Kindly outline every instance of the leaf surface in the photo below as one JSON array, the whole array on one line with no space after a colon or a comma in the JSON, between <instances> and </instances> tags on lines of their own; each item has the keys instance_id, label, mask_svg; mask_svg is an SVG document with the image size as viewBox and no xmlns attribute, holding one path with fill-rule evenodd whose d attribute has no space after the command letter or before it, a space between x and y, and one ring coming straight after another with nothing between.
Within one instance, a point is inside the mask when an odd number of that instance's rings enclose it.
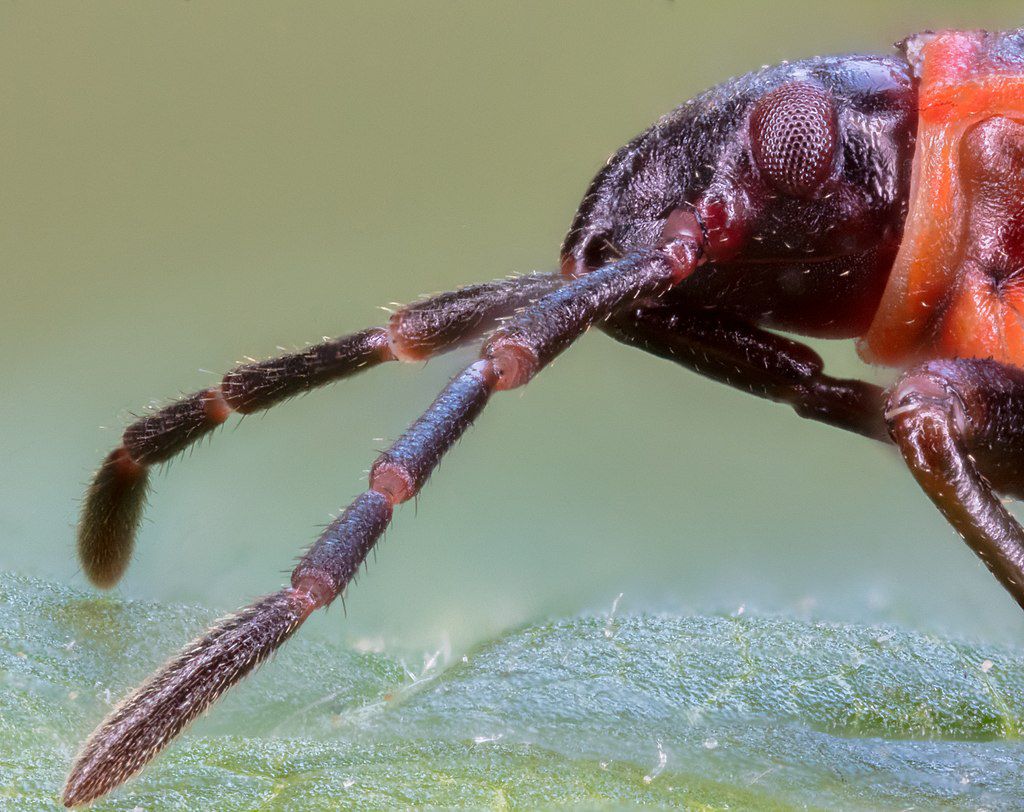
<instances>
[{"instance_id":1,"label":"leaf surface","mask_svg":"<svg viewBox=\"0 0 1024 812\"><path fill-rule=\"evenodd\" d=\"M365 653L299 638L199 723L140 776L93 808L100 810L304 810L417 806L521 807L654 805L703 809L1012 809L1024 806L1024 652L1006 647L969 645L889 628L820 624L768 617L685 617L627 615L615 618L579 617L517 629L451 662L411 668L396 654ZM58 793L76 747L118 698L214 617L209 611L97 597L20 576L0 577L0 808L58 810Z\"/></svg>"}]
</instances>

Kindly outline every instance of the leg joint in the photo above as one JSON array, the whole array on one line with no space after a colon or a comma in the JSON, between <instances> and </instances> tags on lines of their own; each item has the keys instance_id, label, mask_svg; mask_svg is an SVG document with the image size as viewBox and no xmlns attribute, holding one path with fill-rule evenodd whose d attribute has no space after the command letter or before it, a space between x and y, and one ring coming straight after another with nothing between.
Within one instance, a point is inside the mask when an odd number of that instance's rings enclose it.
<instances>
[{"instance_id":1,"label":"leg joint","mask_svg":"<svg viewBox=\"0 0 1024 812\"><path fill-rule=\"evenodd\" d=\"M956 436L963 436L969 424L968 412L963 398L948 375L936 364L928 364L910 371L900 378L890 392L886 404L885 419L893 436L901 435L926 423L943 422Z\"/></svg>"},{"instance_id":2,"label":"leg joint","mask_svg":"<svg viewBox=\"0 0 1024 812\"><path fill-rule=\"evenodd\" d=\"M377 460L371 469L370 478L370 486L372 490L384 495L391 504L400 504L415 496L419 489L414 478L406 467L384 456Z\"/></svg>"},{"instance_id":3,"label":"leg joint","mask_svg":"<svg viewBox=\"0 0 1024 812\"><path fill-rule=\"evenodd\" d=\"M529 382L540 369L540 360L534 349L512 339L500 335L489 341L484 350L483 356L492 363L497 379L495 388L499 390L507 390L516 388Z\"/></svg>"}]
</instances>

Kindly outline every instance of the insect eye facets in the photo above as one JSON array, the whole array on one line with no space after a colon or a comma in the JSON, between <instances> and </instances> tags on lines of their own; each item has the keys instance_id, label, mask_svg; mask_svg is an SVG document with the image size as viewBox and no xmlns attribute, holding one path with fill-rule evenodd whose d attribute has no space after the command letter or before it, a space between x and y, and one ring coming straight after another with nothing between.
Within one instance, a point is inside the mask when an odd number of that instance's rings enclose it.
<instances>
[{"instance_id":1,"label":"insect eye facets","mask_svg":"<svg viewBox=\"0 0 1024 812\"><path fill-rule=\"evenodd\" d=\"M763 96L755 105L750 118L750 132L753 157L766 183L779 193L801 199L814 199L832 172L839 140L835 102L829 92L815 85L802 82L793 82L781 86Z\"/></svg>"}]
</instances>

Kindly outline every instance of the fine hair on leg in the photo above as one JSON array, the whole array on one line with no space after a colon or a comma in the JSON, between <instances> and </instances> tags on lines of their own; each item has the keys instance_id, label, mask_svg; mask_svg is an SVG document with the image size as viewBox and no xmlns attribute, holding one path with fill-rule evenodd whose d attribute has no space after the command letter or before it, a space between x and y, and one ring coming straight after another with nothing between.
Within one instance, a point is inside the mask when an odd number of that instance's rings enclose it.
<instances>
[{"instance_id":1,"label":"fine hair on leg","mask_svg":"<svg viewBox=\"0 0 1024 812\"><path fill-rule=\"evenodd\" d=\"M120 784L146 764L200 713L280 647L314 609L327 606L341 593L391 521L393 506L415 497L441 460L484 408L495 391L523 385L598 320L603 319L636 298L658 296L693 272L701 253L698 245L686 243L639 251L566 284L518 312L485 342L479 359L453 378L429 407L371 466L369 490L357 498L302 557L293 573L291 585L218 622L127 697L91 735L73 764L62 798L67 807L91 802Z\"/></svg>"}]
</instances>

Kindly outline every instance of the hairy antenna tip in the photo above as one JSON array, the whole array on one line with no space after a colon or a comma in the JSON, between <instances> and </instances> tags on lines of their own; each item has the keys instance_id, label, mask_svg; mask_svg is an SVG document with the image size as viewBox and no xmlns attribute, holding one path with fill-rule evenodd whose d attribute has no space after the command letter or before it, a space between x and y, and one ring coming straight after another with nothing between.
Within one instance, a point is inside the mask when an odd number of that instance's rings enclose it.
<instances>
[{"instance_id":1,"label":"hairy antenna tip","mask_svg":"<svg viewBox=\"0 0 1024 812\"><path fill-rule=\"evenodd\" d=\"M91 583L102 588L110 588L118 582L129 563L134 545L134 539L146 498L148 474L146 467L134 461L124 447L119 447L108 455L94 476L87 492L78 530L78 555L84 571Z\"/></svg>"}]
</instances>

